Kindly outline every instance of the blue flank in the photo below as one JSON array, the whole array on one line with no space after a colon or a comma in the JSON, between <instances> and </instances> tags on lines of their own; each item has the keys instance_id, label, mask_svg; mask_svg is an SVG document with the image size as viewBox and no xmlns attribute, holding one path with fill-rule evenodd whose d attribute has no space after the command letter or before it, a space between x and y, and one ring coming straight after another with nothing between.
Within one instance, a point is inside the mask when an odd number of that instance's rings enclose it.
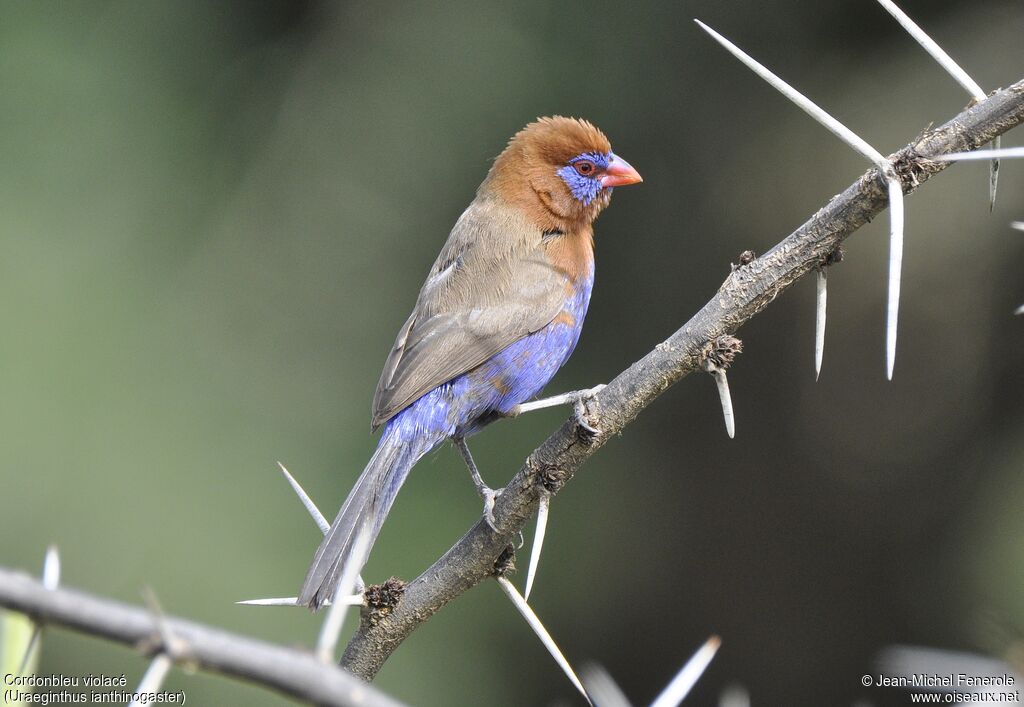
<instances>
[{"instance_id":1,"label":"blue flank","mask_svg":"<svg viewBox=\"0 0 1024 707\"><path fill-rule=\"evenodd\" d=\"M589 273L577 283L574 294L566 303L564 311L572 317L573 323L553 322L542 329L515 342L476 368L428 392L388 422L385 426L379 445L398 443L416 448L415 459L408 460L407 472L416 460L447 439L454 436L470 436L517 405L538 395L572 353L578 341L589 303L594 279L592 263ZM396 494L406 474L393 475L385 496Z\"/></svg>"},{"instance_id":2,"label":"blue flank","mask_svg":"<svg viewBox=\"0 0 1024 707\"><path fill-rule=\"evenodd\" d=\"M580 155L570 160L568 165L560 169L556 172L568 185L574 197L585 205L589 205L598 195L602 189L599 179L594 176L584 176L578 173L573 166L575 162L586 159L594 163L596 167L595 174L599 171L607 168L610 162L610 154L590 152Z\"/></svg>"},{"instance_id":3,"label":"blue flank","mask_svg":"<svg viewBox=\"0 0 1024 707\"><path fill-rule=\"evenodd\" d=\"M426 434L439 436L438 441L454 436L468 436L476 432L497 415L504 415L517 405L537 396L572 353L578 341L591 296L594 272L592 263L590 272L577 283L574 295L567 301L564 311L574 319L573 325L563 322L552 322L540 330L515 342L476 368L428 392L387 423L382 438L393 435L405 443Z\"/></svg>"}]
</instances>

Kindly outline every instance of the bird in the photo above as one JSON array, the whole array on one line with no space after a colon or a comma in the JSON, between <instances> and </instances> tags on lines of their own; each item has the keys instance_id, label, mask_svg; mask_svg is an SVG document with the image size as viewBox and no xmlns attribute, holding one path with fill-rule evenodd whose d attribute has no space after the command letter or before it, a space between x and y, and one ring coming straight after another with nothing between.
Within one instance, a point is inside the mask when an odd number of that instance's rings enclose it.
<instances>
[{"instance_id":1,"label":"bird","mask_svg":"<svg viewBox=\"0 0 1024 707\"><path fill-rule=\"evenodd\" d=\"M614 152L604 132L584 119L556 116L537 118L514 135L493 162L471 203L456 221L386 359L372 403L372 429L383 428L376 448L316 551L296 602L314 611L333 599L345 569L352 578L362 567L403 483L418 459L450 439L462 454L485 505L485 516L493 526L492 508L496 494L483 483L464 439L499 419L549 405L575 403L582 426L579 404L598 388L532 401L571 355L578 341L594 283L593 222L610 201L614 188L643 181L637 170Z\"/></svg>"}]
</instances>

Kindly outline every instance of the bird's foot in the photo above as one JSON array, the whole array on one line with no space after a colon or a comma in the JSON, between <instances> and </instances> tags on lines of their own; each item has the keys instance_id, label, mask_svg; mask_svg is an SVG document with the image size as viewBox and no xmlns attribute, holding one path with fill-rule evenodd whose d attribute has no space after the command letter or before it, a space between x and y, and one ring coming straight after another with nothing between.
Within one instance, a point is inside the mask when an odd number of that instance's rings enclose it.
<instances>
[{"instance_id":1,"label":"bird's foot","mask_svg":"<svg viewBox=\"0 0 1024 707\"><path fill-rule=\"evenodd\" d=\"M494 509L496 500L501 494L503 489L494 490L484 485L478 486L477 490L484 502L483 515L485 521L492 531L497 532L494 514Z\"/></svg>"},{"instance_id":2,"label":"bird's foot","mask_svg":"<svg viewBox=\"0 0 1024 707\"><path fill-rule=\"evenodd\" d=\"M578 428L588 437L595 437L601 432L597 426L591 425L587 419L588 410L587 405L598 393L606 387L604 383L592 388L578 392L578 396L574 403L574 415Z\"/></svg>"}]
</instances>

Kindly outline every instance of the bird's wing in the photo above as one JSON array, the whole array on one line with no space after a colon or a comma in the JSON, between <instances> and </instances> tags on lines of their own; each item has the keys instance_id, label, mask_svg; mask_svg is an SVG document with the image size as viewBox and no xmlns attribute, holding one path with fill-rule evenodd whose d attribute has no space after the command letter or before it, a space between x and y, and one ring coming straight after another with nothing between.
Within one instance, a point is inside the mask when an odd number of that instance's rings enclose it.
<instances>
[{"instance_id":1,"label":"bird's wing","mask_svg":"<svg viewBox=\"0 0 1024 707\"><path fill-rule=\"evenodd\" d=\"M459 219L422 288L413 313L402 328L386 362L373 401L373 427L381 425L430 390L478 366L515 341L546 326L564 306L567 297L565 275L551 264L542 245L543 234L516 211L497 202L477 199Z\"/></svg>"}]
</instances>

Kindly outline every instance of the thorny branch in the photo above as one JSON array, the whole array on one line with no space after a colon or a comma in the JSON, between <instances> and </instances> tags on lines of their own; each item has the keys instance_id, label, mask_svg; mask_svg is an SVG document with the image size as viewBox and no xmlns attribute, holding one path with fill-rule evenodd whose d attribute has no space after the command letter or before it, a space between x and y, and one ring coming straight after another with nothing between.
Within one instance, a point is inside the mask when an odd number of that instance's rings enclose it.
<instances>
[{"instance_id":1,"label":"thorny branch","mask_svg":"<svg viewBox=\"0 0 1024 707\"><path fill-rule=\"evenodd\" d=\"M335 666L318 660L309 652L279 646L185 620L166 617L164 633L174 634L177 645L173 652L176 661L197 669L237 677L313 703L338 707L400 707L400 703ZM157 654L165 650L158 619L152 611L66 589L50 589L28 575L0 568L0 605L27 615L42 624L62 626L138 648L148 653Z\"/></svg>"},{"instance_id":2,"label":"thorny branch","mask_svg":"<svg viewBox=\"0 0 1024 707\"><path fill-rule=\"evenodd\" d=\"M364 621L348 645L340 664L359 676L370 681L401 642L450 601L495 574L495 562L537 509L541 487L555 494L596 450L618 433L667 388L698 368L704 344L735 331L803 276L819 268L846 238L881 212L888 204L885 178L872 168L766 254L732 271L713 298L681 328L608 384L588 406L589 423L599 429L598 435L584 435L572 417L531 454L497 500L494 510L496 532L481 520L423 574L407 585L403 598L388 615L374 622ZM1005 89L999 90L938 128L930 130L892 156L904 193L910 193L948 164L929 160L945 153L977 149L1024 121L1024 79Z\"/></svg>"}]
</instances>

